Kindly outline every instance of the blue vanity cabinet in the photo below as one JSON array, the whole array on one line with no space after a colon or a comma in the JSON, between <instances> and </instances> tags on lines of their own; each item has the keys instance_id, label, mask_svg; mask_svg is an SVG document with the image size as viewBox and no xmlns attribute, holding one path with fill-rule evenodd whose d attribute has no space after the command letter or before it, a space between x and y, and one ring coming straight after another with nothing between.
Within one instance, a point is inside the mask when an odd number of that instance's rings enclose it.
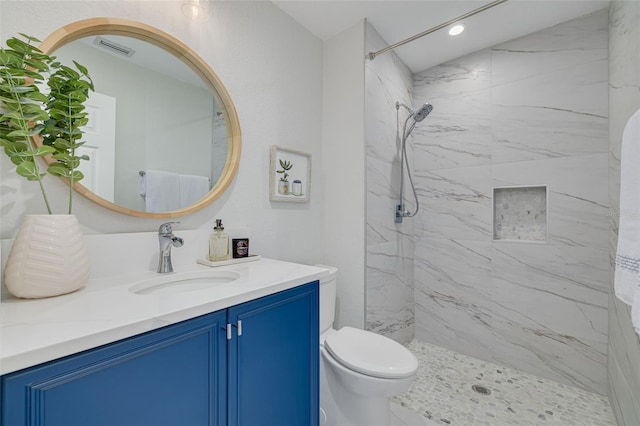
<instances>
[{"instance_id":1,"label":"blue vanity cabinet","mask_svg":"<svg viewBox=\"0 0 640 426\"><path fill-rule=\"evenodd\" d=\"M318 319L318 281L312 283L86 351L2 376L0 384L1 405L0 426L184 426L235 425L252 426L317 425L319 408L318 371L319 354Z\"/></svg>"},{"instance_id":2,"label":"blue vanity cabinet","mask_svg":"<svg viewBox=\"0 0 640 426\"><path fill-rule=\"evenodd\" d=\"M193 425L224 425L226 421L226 331L226 311L207 315L64 358L6 375L2 377L2 426L90 426Z\"/></svg>"},{"instance_id":3,"label":"blue vanity cabinet","mask_svg":"<svg viewBox=\"0 0 640 426\"><path fill-rule=\"evenodd\" d=\"M226 327L226 312L222 311L166 327L81 353L6 375L2 377L2 426L90 426L193 425L226 425Z\"/></svg>"},{"instance_id":4,"label":"blue vanity cabinet","mask_svg":"<svg viewBox=\"0 0 640 426\"><path fill-rule=\"evenodd\" d=\"M228 352L229 375L228 410L228 426L317 426L319 419L319 318L318 281L310 284L230 308L228 317L234 333Z\"/></svg>"}]
</instances>

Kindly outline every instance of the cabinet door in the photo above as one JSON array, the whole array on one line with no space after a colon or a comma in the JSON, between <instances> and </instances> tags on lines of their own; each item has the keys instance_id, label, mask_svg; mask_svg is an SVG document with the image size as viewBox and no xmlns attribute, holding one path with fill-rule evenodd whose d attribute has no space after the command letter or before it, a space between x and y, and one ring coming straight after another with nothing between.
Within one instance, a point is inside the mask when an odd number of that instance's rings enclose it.
<instances>
[{"instance_id":1,"label":"cabinet door","mask_svg":"<svg viewBox=\"0 0 640 426\"><path fill-rule=\"evenodd\" d=\"M226 334L223 329L226 324L226 310L170 326L92 350L7 375L2 377L2 424L9 426L33 425L60 426L129 426L226 425Z\"/></svg>"},{"instance_id":2,"label":"cabinet door","mask_svg":"<svg viewBox=\"0 0 640 426\"><path fill-rule=\"evenodd\" d=\"M284 426L305 425L313 426L318 425L319 405L319 330L318 281L230 308L229 319L234 331L228 346L229 379L228 410L229 426Z\"/></svg>"}]
</instances>

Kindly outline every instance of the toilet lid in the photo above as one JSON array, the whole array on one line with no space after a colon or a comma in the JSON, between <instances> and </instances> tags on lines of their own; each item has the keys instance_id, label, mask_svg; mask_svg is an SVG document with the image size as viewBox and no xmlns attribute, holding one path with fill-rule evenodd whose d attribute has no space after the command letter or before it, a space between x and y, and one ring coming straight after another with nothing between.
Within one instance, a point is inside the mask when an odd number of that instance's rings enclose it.
<instances>
[{"instance_id":1,"label":"toilet lid","mask_svg":"<svg viewBox=\"0 0 640 426\"><path fill-rule=\"evenodd\" d=\"M326 337L325 347L335 359L345 366L355 371L371 376L382 378L405 378L414 374L418 366L418 361L410 351L400 344L386 337L370 332L350 327L344 327Z\"/></svg>"}]
</instances>

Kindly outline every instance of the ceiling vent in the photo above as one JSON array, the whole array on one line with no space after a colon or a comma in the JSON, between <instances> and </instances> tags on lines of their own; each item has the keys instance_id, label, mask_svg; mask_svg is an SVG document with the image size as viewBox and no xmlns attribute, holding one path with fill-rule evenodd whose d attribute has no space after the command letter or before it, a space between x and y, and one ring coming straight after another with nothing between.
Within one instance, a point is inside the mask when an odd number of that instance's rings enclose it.
<instances>
[{"instance_id":1,"label":"ceiling vent","mask_svg":"<svg viewBox=\"0 0 640 426\"><path fill-rule=\"evenodd\" d=\"M130 58L135 52L135 50L123 45L116 43L98 35L94 40L94 44L114 54L121 56L125 56Z\"/></svg>"}]
</instances>

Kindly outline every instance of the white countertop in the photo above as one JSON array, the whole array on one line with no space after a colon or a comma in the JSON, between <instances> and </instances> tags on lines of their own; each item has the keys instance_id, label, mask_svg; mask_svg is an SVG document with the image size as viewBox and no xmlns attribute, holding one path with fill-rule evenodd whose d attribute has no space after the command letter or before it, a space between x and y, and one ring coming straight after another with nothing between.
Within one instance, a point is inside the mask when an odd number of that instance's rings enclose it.
<instances>
[{"instance_id":1,"label":"white countertop","mask_svg":"<svg viewBox=\"0 0 640 426\"><path fill-rule=\"evenodd\" d=\"M177 279L210 271L235 271L241 275L236 281L224 284L215 284L210 288L173 294L134 294L128 289L142 280L151 279L163 275L149 270L121 275L90 279L86 287L74 293L51 298L28 300L5 295L0 306L0 374L5 374L182 321L317 280L328 271L322 268L268 259L262 259L258 261L212 268L194 263L172 274Z\"/></svg>"}]
</instances>

